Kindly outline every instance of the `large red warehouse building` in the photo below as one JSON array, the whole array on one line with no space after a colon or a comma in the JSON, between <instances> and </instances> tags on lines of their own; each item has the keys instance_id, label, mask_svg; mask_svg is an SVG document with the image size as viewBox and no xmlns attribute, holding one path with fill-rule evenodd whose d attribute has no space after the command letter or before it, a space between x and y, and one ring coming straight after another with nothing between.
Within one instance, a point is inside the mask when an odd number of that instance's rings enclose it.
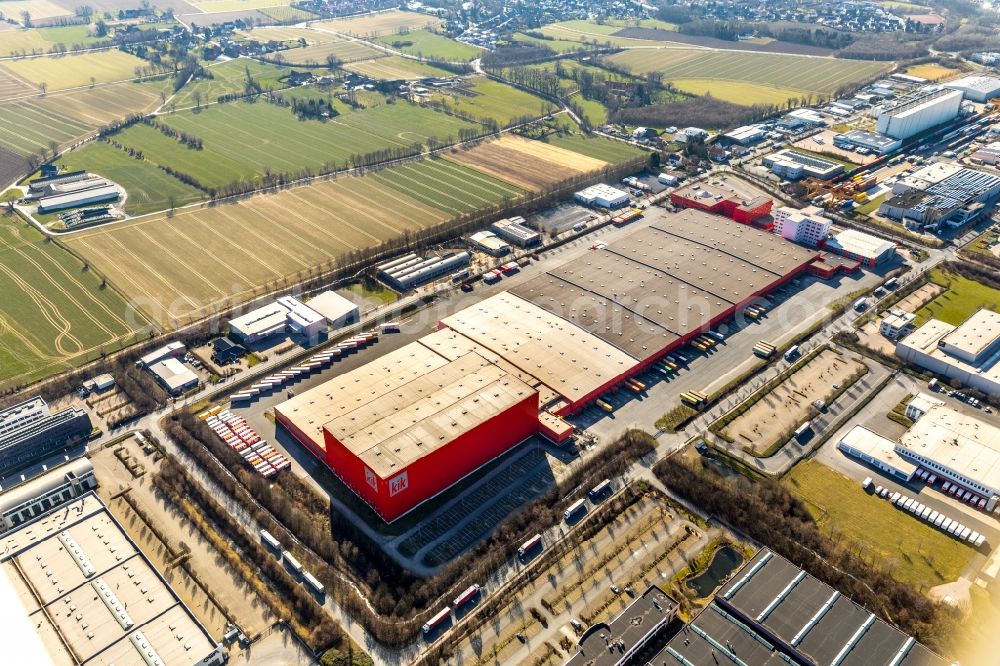
<instances>
[{"instance_id":1,"label":"large red warehouse building","mask_svg":"<svg viewBox=\"0 0 1000 666\"><path fill-rule=\"evenodd\" d=\"M731 188L719 185L712 185L702 182L673 191L670 195L671 202L677 206L723 215L742 224L749 224L771 214L773 200L765 196L757 195L744 195Z\"/></svg>"},{"instance_id":2,"label":"large red warehouse building","mask_svg":"<svg viewBox=\"0 0 1000 666\"><path fill-rule=\"evenodd\" d=\"M522 282L442 320L438 331L276 406L276 420L321 459L386 521L394 520L524 440L539 432L558 442L572 434L572 427L564 419L717 323L730 318L747 303L810 268L820 253L791 243L776 235L698 211L686 210L641 227L614 242Z\"/></svg>"}]
</instances>

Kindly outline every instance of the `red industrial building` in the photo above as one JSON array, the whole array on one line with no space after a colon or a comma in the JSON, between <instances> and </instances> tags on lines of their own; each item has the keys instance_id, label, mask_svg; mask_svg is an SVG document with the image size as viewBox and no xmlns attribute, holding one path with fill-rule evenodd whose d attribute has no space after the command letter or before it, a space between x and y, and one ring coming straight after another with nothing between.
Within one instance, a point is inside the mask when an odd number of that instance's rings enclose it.
<instances>
[{"instance_id":1,"label":"red industrial building","mask_svg":"<svg viewBox=\"0 0 1000 666\"><path fill-rule=\"evenodd\" d=\"M749 302L812 268L821 252L796 245L757 227L738 225L694 209L666 217L444 318L438 330L276 406L276 420L322 460L385 521L392 521L538 432L557 442L571 436L574 427L561 418L579 411L710 328L739 314ZM835 257L817 269L843 270Z\"/></svg>"},{"instance_id":2,"label":"red industrial building","mask_svg":"<svg viewBox=\"0 0 1000 666\"><path fill-rule=\"evenodd\" d=\"M538 391L472 351L448 360L418 341L291 399L276 407L276 419L325 461L339 478L389 523L539 431Z\"/></svg>"},{"instance_id":3,"label":"red industrial building","mask_svg":"<svg viewBox=\"0 0 1000 666\"><path fill-rule=\"evenodd\" d=\"M692 209L723 215L741 224L748 224L770 215L774 203L770 198L763 196L744 196L730 188L699 183L676 190L670 194L670 199L675 206Z\"/></svg>"}]
</instances>

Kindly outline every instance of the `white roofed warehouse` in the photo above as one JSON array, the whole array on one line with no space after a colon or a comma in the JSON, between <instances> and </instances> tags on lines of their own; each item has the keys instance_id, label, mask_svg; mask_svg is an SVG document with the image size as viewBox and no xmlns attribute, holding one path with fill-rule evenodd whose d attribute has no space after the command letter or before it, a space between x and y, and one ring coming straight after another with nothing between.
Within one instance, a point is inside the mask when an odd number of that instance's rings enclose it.
<instances>
[{"instance_id":1,"label":"white roofed warehouse","mask_svg":"<svg viewBox=\"0 0 1000 666\"><path fill-rule=\"evenodd\" d=\"M575 193L574 197L576 201L584 205L611 209L620 207L626 205L630 199L628 193L619 189L603 183L589 187Z\"/></svg>"}]
</instances>

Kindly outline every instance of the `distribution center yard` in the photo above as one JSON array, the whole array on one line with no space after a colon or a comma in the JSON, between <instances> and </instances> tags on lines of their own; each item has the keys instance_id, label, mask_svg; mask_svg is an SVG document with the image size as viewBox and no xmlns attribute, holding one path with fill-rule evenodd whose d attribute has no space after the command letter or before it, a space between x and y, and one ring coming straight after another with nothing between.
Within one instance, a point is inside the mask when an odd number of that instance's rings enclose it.
<instances>
[{"instance_id":1,"label":"distribution center yard","mask_svg":"<svg viewBox=\"0 0 1000 666\"><path fill-rule=\"evenodd\" d=\"M897 580L916 586L924 591L936 585L957 580L974 554L973 549L897 508L887 501L868 494L858 483L810 459L797 464L784 480L789 488L806 503L809 511L824 533L871 561L876 561L890 571Z\"/></svg>"},{"instance_id":2,"label":"distribution center yard","mask_svg":"<svg viewBox=\"0 0 1000 666\"><path fill-rule=\"evenodd\" d=\"M101 279L58 245L44 242L42 234L33 227L21 224L19 218L0 217L0 293L5 294L0 300L0 384L4 389L25 383L95 358L103 351L117 350L125 343L137 342L136 333L147 325L113 289L101 286Z\"/></svg>"},{"instance_id":3,"label":"distribution center yard","mask_svg":"<svg viewBox=\"0 0 1000 666\"><path fill-rule=\"evenodd\" d=\"M368 36L372 37L395 34L400 32L438 26L443 22L441 19L424 14L397 10L392 10L338 19L333 19L312 23L317 29L328 29L337 32L360 36Z\"/></svg>"},{"instance_id":4,"label":"distribution center yard","mask_svg":"<svg viewBox=\"0 0 1000 666\"><path fill-rule=\"evenodd\" d=\"M93 79L98 83L102 83L127 80L135 77L135 67L149 67L149 62L118 50L107 50L80 54L10 60L4 61L2 67L40 87L45 82L49 91L91 85Z\"/></svg>"},{"instance_id":5,"label":"distribution center yard","mask_svg":"<svg viewBox=\"0 0 1000 666\"><path fill-rule=\"evenodd\" d=\"M811 404L817 400L828 401L835 392L834 384L844 386L865 369L862 364L831 349L825 349L800 367L790 376L729 423L723 431L740 445L749 447L759 454L778 440L790 436L790 432L807 419L814 409Z\"/></svg>"},{"instance_id":6,"label":"distribution center yard","mask_svg":"<svg viewBox=\"0 0 1000 666\"><path fill-rule=\"evenodd\" d=\"M764 94L758 91L759 86L792 90L798 93L830 94L842 86L873 77L889 68L891 63L849 60L779 54L695 49L650 49L624 51L608 58L611 63L641 74L658 70L666 81L693 79L706 81L727 81L747 84L747 95Z\"/></svg>"},{"instance_id":7,"label":"distribution center yard","mask_svg":"<svg viewBox=\"0 0 1000 666\"><path fill-rule=\"evenodd\" d=\"M447 158L516 184L526 189L540 191L567 178L567 176L597 171L607 166L606 162L547 143L506 135L497 140L481 143L470 149L460 148L452 149L445 154Z\"/></svg>"},{"instance_id":8,"label":"distribution center yard","mask_svg":"<svg viewBox=\"0 0 1000 666\"><path fill-rule=\"evenodd\" d=\"M249 198L238 203L181 210L172 217L158 216L91 229L67 237L66 244L107 273L109 279L137 301L154 321L171 328L210 314L215 308L244 301L262 293L261 286L288 276L291 281L302 281L317 267L327 268L334 259L352 250L374 246L408 231L432 226L448 219L449 215L406 194L402 189L384 184L382 176L396 183L392 168L375 176L347 177Z\"/></svg>"}]
</instances>

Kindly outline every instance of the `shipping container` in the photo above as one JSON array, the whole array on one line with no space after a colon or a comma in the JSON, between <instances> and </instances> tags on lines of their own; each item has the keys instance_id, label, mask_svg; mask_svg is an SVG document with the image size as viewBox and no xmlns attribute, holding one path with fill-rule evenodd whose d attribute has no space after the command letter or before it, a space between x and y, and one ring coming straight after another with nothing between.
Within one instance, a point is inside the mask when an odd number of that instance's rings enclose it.
<instances>
[{"instance_id":1,"label":"shipping container","mask_svg":"<svg viewBox=\"0 0 1000 666\"><path fill-rule=\"evenodd\" d=\"M325 594L325 586L309 572L305 572L302 577L306 584L314 590L317 594L321 595Z\"/></svg>"},{"instance_id":2,"label":"shipping container","mask_svg":"<svg viewBox=\"0 0 1000 666\"><path fill-rule=\"evenodd\" d=\"M609 479L605 479L591 489L588 493L588 495L592 501L600 498L610 491L611 487L611 483Z\"/></svg>"},{"instance_id":3,"label":"shipping container","mask_svg":"<svg viewBox=\"0 0 1000 666\"><path fill-rule=\"evenodd\" d=\"M581 498L568 507L564 512L564 519L568 521L575 515L584 509L586 505L586 500Z\"/></svg>"},{"instance_id":4,"label":"shipping container","mask_svg":"<svg viewBox=\"0 0 1000 666\"><path fill-rule=\"evenodd\" d=\"M266 530L260 530L260 535L263 542L274 551L277 553L281 553L281 544L275 537Z\"/></svg>"},{"instance_id":5,"label":"shipping container","mask_svg":"<svg viewBox=\"0 0 1000 666\"><path fill-rule=\"evenodd\" d=\"M541 546L542 542L542 534L536 534L521 545L518 551L518 556L521 557L530 552L537 547Z\"/></svg>"},{"instance_id":6,"label":"shipping container","mask_svg":"<svg viewBox=\"0 0 1000 666\"><path fill-rule=\"evenodd\" d=\"M478 595L480 591L480 586L477 584L473 584L454 599L453 604L456 609L457 609L470 601Z\"/></svg>"},{"instance_id":7,"label":"shipping container","mask_svg":"<svg viewBox=\"0 0 1000 666\"><path fill-rule=\"evenodd\" d=\"M450 616L450 608L445 608L440 611L431 618L428 622L423 625L422 630L425 635L429 633L444 623Z\"/></svg>"}]
</instances>

